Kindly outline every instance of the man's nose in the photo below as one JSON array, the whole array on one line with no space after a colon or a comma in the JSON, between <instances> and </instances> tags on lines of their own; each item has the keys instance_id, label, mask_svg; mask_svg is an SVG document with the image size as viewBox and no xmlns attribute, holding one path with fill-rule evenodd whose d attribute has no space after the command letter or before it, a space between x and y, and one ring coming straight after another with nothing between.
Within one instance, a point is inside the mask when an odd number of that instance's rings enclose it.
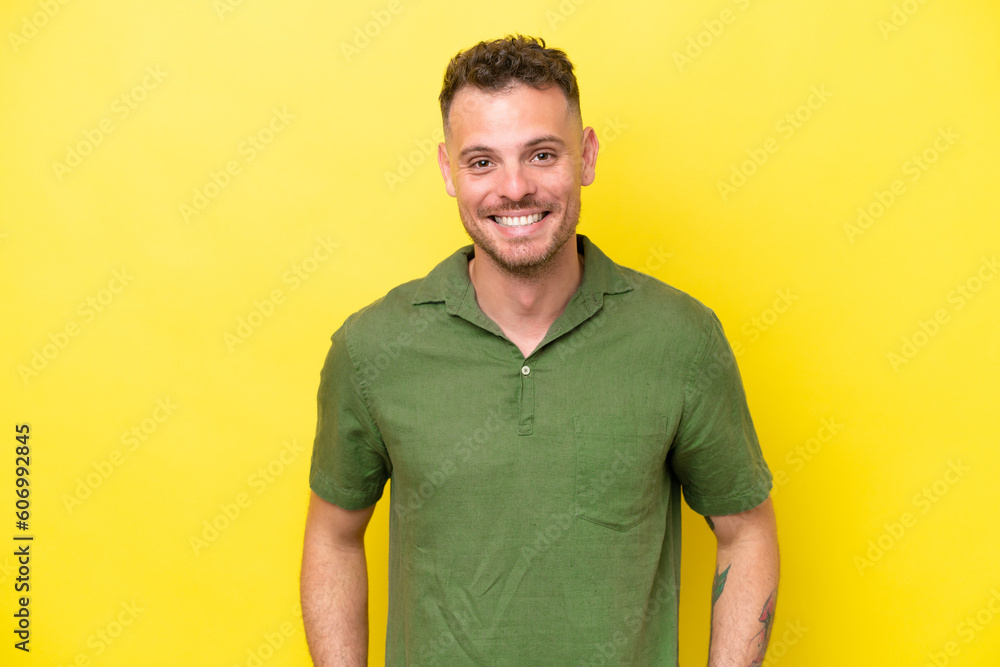
<instances>
[{"instance_id":1,"label":"man's nose","mask_svg":"<svg viewBox=\"0 0 1000 667\"><path fill-rule=\"evenodd\" d=\"M535 193L535 186L527 169L519 162L503 166L501 174L501 178L499 194L513 201L520 201L524 196Z\"/></svg>"}]
</instances>

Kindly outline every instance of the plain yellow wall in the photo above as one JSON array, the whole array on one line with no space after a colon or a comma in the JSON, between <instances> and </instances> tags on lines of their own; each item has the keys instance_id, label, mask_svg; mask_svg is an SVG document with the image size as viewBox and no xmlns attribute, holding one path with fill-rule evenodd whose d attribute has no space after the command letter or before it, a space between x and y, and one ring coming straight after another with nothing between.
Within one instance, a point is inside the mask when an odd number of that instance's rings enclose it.
<instances>
[{"instance_id":1,"label":"plain yellow wall","mask_svg":"<svg viewBox=\"0 0 1000 667\"><path fill-rule=\"evenodd\" d=\"M446 61L463 47L510 32L538 35L566 50L577 66L584 120L602 139L595 184L584 190L581 229L617 262L648 272L696 297L717 311L736 350L760 440L775 476L783 571L769 665L995 665L1000 648L998 433L1000 146L1000 7L987 0L620 2L566 0L506 2L231 0L164 3L17 1L0 8L0 263L3 273L3 445L0 547L1 663L15 665L306 665L297 583L319 372L332 333L345 317L405 280L418 278L467 240L432 156L441 132L437 98ZM14 650L14 424L31 424L31 654ZM685 512L681 664L705 662L714 543L703 521ZM381 502L369 532L372 665L383 657L387 515Z\"/></svg>"}]
</instances>

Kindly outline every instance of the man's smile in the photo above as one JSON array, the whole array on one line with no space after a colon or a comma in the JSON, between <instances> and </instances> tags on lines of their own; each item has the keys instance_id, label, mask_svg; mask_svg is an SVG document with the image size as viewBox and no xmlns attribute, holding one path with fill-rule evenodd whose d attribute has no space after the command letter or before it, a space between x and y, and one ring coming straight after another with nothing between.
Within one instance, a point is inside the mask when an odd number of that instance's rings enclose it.
<instances>
[{"instance_id":1,"label":"man's smile","mask_svg":"<svg viewBox=\"0 0 1000 667\"><path fill-rule=\"evenodd\" d=\"M549 215L550 211L543 211L538 213L515 216L510 216L492 215L488 216L491 220L503 227L522 227L537 223Z\"/></svg>"}]
</instances>

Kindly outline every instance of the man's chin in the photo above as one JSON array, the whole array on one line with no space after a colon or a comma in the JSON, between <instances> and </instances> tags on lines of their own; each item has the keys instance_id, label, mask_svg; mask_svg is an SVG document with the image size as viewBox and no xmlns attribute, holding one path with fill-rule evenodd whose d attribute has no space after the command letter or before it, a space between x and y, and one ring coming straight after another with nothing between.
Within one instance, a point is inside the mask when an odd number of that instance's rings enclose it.
<instances>
[{"instance_id":1,"label":"man's chin","mask_svg":"<svg viewBox=\"0 0 1000 667\"><path fill-rule=\"evenodd\" d=\"M493 263L506 273L520 277L536 277L545 273L553 266L561 249L566 241L555 245L542 246L553 241L549 239L544 240L514 239L502 242L505 247L498 247L492 243L481 243L477 242L477 246L491 259Z\"/></svg>"}]
</instances>

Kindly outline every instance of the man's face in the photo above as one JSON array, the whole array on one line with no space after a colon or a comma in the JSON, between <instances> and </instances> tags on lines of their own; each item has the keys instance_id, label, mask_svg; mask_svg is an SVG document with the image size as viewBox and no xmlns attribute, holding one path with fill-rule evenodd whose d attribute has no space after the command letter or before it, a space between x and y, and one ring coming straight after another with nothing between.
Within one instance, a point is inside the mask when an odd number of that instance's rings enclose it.
<instances>
[{"instance_id":1,"label":"man's face","mask_svg":"<svg viewBox=\"0 0 1000 667\"><path fill-rule=\"evenodd\" d=\"M449 130L446 143L440 143L438 157L447 192L456 198L462 223L474 243L502 270L520 276L537 276L545 272L574 234L579 220L581 186L593 183L598 143L591 127L582 130L561 89L554 85L542 91L520 83L504 92L487 92L470 85L462 88L455 96L449 113ZM575 252L575 243L565 252Z\"/></svg>"}]
</instances>

